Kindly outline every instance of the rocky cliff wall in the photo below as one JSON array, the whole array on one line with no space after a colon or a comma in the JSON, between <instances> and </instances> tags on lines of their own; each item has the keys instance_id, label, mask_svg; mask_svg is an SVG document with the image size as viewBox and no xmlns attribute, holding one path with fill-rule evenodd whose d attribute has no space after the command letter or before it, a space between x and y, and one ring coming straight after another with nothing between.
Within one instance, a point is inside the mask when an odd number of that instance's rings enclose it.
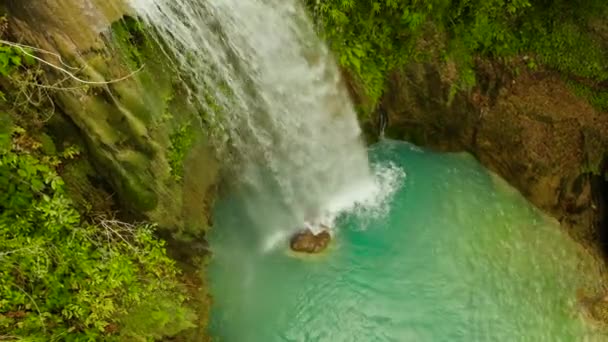
<instances>
[{"instance_id":1,"label":"rocky cliff wall","mask_svg":"<svg viewBox=\"0 0 608 342\"><path fill-rule=\"evenodd\" d=\"M120 203L120 207L134 215L157 223L178 238L194 240L206 231L218 175L218 163L209 142L200 113L190 105L168 55L148 37L147 29L130 16L129 7L120 1L84 0L7 0L2 4L8 15L10 39L57 54L37 51L36 55L50 63L72 73L72 77L54 67L43 65L50 96L57 108L56 114L77 127L74 133L80 135L86 146L87 154L97 173L108 182ZM66 133L62 125L50 126L50 135L59 141Z\"/></svg>"},{"instance_id":2,"label":"rocky cliff wall","mask_svg":"<svg viewBox=\"0 0 608 342\"><path fill-rule=\"evenodd\" d=\"M608 158L608 114L592 108L587 101L576 95L559 74L549 71L530 71L523 65L511 65L479 59L476 64L477 86L469 92L452 90L456 66L437 60L423 63L414 63L392 74L387 90L376 113L364 123L368 130L378 132L378 115L387 115L389 123L385 133L387 137L406 140L441 151L469 151L483 164L503 177L538 207L559 220L577 240L606 252L608 231L606 210ZM355 99L365 101L353 87Z\"/></svg>"}]
</instances>

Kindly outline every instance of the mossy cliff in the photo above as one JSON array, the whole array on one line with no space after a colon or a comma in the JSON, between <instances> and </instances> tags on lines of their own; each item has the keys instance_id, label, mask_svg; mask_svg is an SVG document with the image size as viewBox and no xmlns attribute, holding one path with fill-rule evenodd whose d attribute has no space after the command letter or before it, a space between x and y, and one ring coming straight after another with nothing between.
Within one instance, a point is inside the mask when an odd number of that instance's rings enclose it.
<instances>
[{"instance_id":1,"label":"mossy cliff","mask_svg":"<svg viewBox=\"0 0 608 342\"><path fill-rule=\"evenodd\" d=\"M10 78L0 80L0 88L6 95L7 102L0 104L0 112L11 113L16 124L26 128L46 153L65 153L66 146L76 146L80 156L56 168L65 181L65 188L71 200L85 218L93 218L97 215L111 215L130 222L150 222L158 226L158 235L167 241L169 253L183 269L182 284L191 293L189 303L197 313L197 328L182 332L180 340L205 341L209 304L204 275L204 264L207 253L205 235L210 226L211 211L216 194L219 166L216 154L210 146L208 131L201 113L191 105L170 57L150 38L150 34L121 1L89 0L9 0L0 3L1 14L5 14L9 20L2 38L41 49L32 51L40 60L34 68L13 73Z\"/></svg>"},{"instance_id":2,"label":"mossy cliff","mask_svg":"<svg viewBox=\"0 0 608 342\"><path fill-rule=\"evenodd\" d=\"M550 71L525 71L516 75L503 64L479 59L475 70L480 82L471 92L458 92L450 99L450 65L439 62L414 63L393 74L377 115L388 115L387 137L406 140L442 151L469 151L482 163L503 177L522 192L532 203L558 219L577 240L606 251L606 179L608 156L608 115L593 108L585 99L575 95L559 75ZM369 123L370 130L377 130L375 121Z\"/></svg>"},{"instance_id":3,"label":"mossy cliff","mask_svg":"<svg viewBox=\"0 0 608 342\"><path fill-rule=\"evenodd\" d=\"M96 170L108 180L122 206L135 215L140 215L173 232L176 237L193 240L200 237L208 227L208 216L216 182L218 166L213 151L209 146L206 133L198 112L191 107L168 58L157 45L148 40L144 29L119 2L66 0L50 1L9 1L6 6L9 14L9 30L13 38L26 44L62 55L62 61L47 53L39 56L58 66L69 65L68 69L81 79L96 83L83 83L66 78L65 74L51 68L46 69L51 84L58 84L51 94L59 113L75 125L86 144L87 151ZM60 127L50 134L61 139L63 131Z\"/></svg>"}]
</instances>

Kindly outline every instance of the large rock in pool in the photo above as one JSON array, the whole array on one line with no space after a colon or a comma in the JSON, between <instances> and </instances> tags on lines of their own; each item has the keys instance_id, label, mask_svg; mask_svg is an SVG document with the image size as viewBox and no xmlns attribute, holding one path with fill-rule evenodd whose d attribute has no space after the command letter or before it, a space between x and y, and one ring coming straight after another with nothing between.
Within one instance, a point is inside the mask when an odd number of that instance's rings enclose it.
<instances>
[{"instance_id":1,"label":"large rock in pool","mask_svg":"<svg viewBox=\"0 0 608 342\"><path fill-rule=\"evenodd\" d=\"M319 253L325 250L329 244L331 237L330 233L327 231L323 231L315 235L311 230L307 229L296 234L292 237L290 242L290 246L293 251L312 254Z\"/></svg>"}]
</instances>

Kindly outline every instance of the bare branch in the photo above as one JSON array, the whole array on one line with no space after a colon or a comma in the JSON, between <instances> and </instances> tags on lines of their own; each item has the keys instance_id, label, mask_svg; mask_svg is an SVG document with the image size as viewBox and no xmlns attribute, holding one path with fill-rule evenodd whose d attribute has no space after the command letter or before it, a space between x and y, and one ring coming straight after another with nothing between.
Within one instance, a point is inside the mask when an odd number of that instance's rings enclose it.
<instances>
[{"instance_id":1,"label":"bare branch","mask_svg":"<svg viewBox=\"0 0 608 342\"><path fill-rule=\"evenodd\" d=\"M69 69L76 70L80 69L77 67L73 67L64 62L62 58L59 54L49 51L31 46L12 42L1 40L0 41L0 42L5 43L4 44L19 48L25 48L42 53L51 55L57 58L62 65Z\"/></svg>"},{"instance_id":2,"label":"bare branch","mask_svg":"<svg viewBox=\"0 0 608 342\"><path fill-rule=\"evenodd\" d=\"M115 236L122 240L127 246L134 250L138 249L128 241L127 236L135 237L137 226L129 223L124 222L114 219L109 219L100 215L96 219L98 225L104 229L106 234L106 238L110 240L110 236Z\"/></svg>"},{"instance_id":3,"label":"bare branch","mask_svg":"<svg viewBox=\"0 0 608 342\"><path fill-rule=\"evenodd\" d=\"M78 77L71 72L61 67L47 61L28 52L26 49L35 49L35 50L55 55L57 55L49 51L48 51L25 45L15 43L0 39L0 43L14 47L20 50L24 54L30 57L63 73L73 79L79 82L84 84L95 85L99 85L117 83L132 77L134 75L140 71L145 67L145 64L138 69L125 76L120 78L107 81L90 81L84 80Z\"/></svg>"}]
</instances>

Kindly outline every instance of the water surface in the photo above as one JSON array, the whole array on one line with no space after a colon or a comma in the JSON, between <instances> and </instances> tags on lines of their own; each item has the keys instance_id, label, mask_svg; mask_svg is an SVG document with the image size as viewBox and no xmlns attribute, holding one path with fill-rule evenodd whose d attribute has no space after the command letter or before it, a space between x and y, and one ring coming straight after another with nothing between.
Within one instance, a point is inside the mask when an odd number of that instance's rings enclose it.
<instances>
[{"instance_id":1,"label":"water surface","mask_svg":"<svg viewBox=\"0 0 608 342\"><path fill-rule=\"evenodd\" d=\"M221 341L252 342L296 341L604 341L606 337L592 331L582 318L574 296L578 288L599 282L599 276L591 258L562 232L557 223L543 216L503 181L489 173L470 156L463 154L437 154L424 151L406 143L386 141L371 148L370 157L375 168L391 166L402 169L406 175L398 182L396 192L379 208L349 213L340 218L335 242L325 254L311 257L301 257L291 254L282 245L270 251L262 251L264 237L257 236L245 209L246 197L235 194L218 204L215 216L215 227L211 242L215 255L210 272L214 301L212 331ZM272 212L260 210L258 214L272 216Z\"/></svg>"}]
</instances>

